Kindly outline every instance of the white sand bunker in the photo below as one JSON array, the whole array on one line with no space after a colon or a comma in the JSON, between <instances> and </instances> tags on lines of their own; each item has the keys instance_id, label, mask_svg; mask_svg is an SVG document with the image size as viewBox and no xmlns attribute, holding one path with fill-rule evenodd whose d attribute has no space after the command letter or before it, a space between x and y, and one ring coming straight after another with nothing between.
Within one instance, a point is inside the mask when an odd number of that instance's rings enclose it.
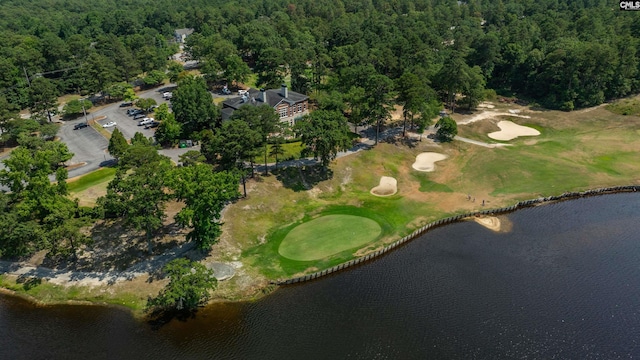
<instances>
[{"instance_id":1,"label":"white sand bunker","mask_svg":"<svg viewBox=\"0 0 640 360\"><path fill-rule=\"evenodd\" d=\"M394 195L397 191L397 180L392 177L382 176L380 180L379 185L370 190L371 194L378 196L389 196Z\"/></svg>"},{"instance_id":2,"label":"white sand bunker","mask_svg":"<svg viewBox=\"0 0 640 360\"><path fill-rule=\"evenodd\" d=\"M497 232L501 230L501 222L499 218L495 217L474 217L474 221L479 224L493 231Z\"/></svg>"},{"instance_id":3,"label":"white sand bunker","mask_svg":"<svg viewBox=\"0 0 640 360\"><path fill-rule=\"evenodd\" d=\"M416 156L416 160L412 166L415 170L426 172L430 172L435 170L435 162L443 160L447 158L447 156L443 154L432 152L425 152Z\"/></svg>"},{"instance_id":4,"label":"white sand bunker","mask_svg":"<svg viewBox=\"0 0 640 360\"><path fill-rule=\"evenodd\" d=\"M489 133L488 136L493 139L498 140L506 141L511 140L520 136L535 136L540 135L540 132L536 129L516 124L510 121L501 121L497 123L501 130L496 132Z\"/></svg>"}]
</instances>

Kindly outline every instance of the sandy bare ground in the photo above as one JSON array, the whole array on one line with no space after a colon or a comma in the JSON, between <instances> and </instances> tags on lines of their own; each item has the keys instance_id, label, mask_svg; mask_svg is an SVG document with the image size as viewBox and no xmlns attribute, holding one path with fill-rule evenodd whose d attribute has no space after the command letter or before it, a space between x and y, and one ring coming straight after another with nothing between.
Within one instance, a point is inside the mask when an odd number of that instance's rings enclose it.
<instances>
[{"instance_id":1,"label":"sandy bare ground","mask_svg":"<svg viewBox=\"0 0 640 360\"><path fill-rule=\"evenodd\" d=\"M497 117L498 116L507 116L523 118L531 118L527 115L521 115L514 111L505 112L501 112L485 110L477 114L461 120L456 122L459 125L464 125L483 120Z\"/></svg>"},{"instance_id":2,"label":"sandy bare ground","mask_svg":"<svg viewBox=\"0 0 640 360\"><path fill-rule=\"evenodd\" d=\"M435 162L443 160L447 158L447 156L443 154L432 152L425 152L416 156L416 161L412 164L413 169L420 171L427 172L431 172L435 170Z\"/></svg>"},{"instance_id":3,"label":"sandy bare ground","mask_svg":"<svg viewBox=\"0 0 640 360\"><path fill-rule=\"evenodd\" d=\"M498 232L501 230L501 222L499 218L495 217L474 217L474 221L479 224L493 231Z\"/></svg>"},{"instance_id":4,"label":"sandy bare ground","mask_svg":"<svg viewBox=\"0 0 640 360\"><path fill-rule=\"evenodd\" d=\"M392 177L382 176L380 180L379 185L371 189L371 194L378 196L391 196L397 192L397 180Z\"/></svg>"},{"instance_id":5,"label":"sandy bare ground","mask_svg":"<svg viewBox=\"0 0 640 360\"><path fill-rule=\"evenodd\" d=\"M514 139L521 136L536 136L541 135L539 131L533 128L520 125L514 123L510 121L501 121L497 123L501 130L496 132L489 133L488 136L493 139L498 140L506 141Z\"/></svg>"}]
</instances>

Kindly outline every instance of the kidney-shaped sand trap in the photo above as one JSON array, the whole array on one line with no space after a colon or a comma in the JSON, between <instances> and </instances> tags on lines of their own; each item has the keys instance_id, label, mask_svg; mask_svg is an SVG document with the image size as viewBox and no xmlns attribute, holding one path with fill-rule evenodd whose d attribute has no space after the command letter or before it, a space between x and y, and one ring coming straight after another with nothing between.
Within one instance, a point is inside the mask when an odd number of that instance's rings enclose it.
<instances>
[{"instance_id":1,"label":"kidney-shaped sand trap","mask_svg":"<svg viewBox=\"0 0 640 360\"><path fill-rule=\"evenodd\" d=\"M397 191L397 180L392 177L382 176L380 180L379 185L370 190L371 194L378 196L389 196L395 194Z\"/></svg>"},{"instance_id":2,"label":"kidney-shaped sand trap","mask_svg":"<svg viewBox=\"0 0 640 360\"><path fill-rule=\"evenodd\" d=\"M435 162L446 159L448 157L443 154L432 152L425 152L416 156L416 160L413 164L412 167L416 170L425 172L429 172L434 171L435 167Z\"/></svg>"},{"instance_id":3,"label":"kidney-shaped sand trap","mask_svg":"<svg viewBox=\"0 0 640 360\"><path fill-rule=\"evenodd\" d=\"M540 135L540 132L536 129L516 124L510 121L501 121L497 123L501 130L496 132L489 133L488 136L493 139L498 140L506 141L511 140L520 136L535 136Z\"/></svg>"}]
</instances>

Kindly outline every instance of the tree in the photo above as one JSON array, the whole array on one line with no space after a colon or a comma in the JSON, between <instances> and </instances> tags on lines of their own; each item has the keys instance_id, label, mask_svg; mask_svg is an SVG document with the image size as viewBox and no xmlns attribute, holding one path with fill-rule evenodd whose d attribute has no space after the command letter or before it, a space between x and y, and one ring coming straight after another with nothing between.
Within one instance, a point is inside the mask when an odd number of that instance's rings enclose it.
<instances>
[{"instance_id":1,"label":"tree","mask_svg":"<svg viewBox=\"0 0 640 360\"><path fill-rule=\"evenodd\" d=\"M182 165L183 166L192 166L200 163L204 163L206 161L206 157L199 151L195 150L190 150L185 153L179 156L179 161Z\"/></svg>"},{"instance_id":2,"label":"tree","mask_svg":"<svg viewBox=\"0 0 640 360\"><path fill-rule=\"evenodd\" d=\"M265 177L267 174L267 157L268 153L267 142L269 135L274 132L279 121L279 116L271 106L265 104L260 106L244 106L235 111L231 117L231 119L236 119L244 121L253 129L257 131L260 134L261 140L256 146L264 146L265 171Z\"/></svg>"},{"instance_id":3,"label":"tree","mask_svg":"<svg viewBox=\"0 0 640 360\"><path fill-rule=\"evenodd\" d=\"M366 117L367 118L376 125L376 135L375 144L377 144L379 136L380 126L390 118L391 109L393 108L393 99L395 94L393 93L394 85L392 81L387 76L381 75L375 75L368 79L368 84L364 91L367 94Z\"/></svg>"},{"instance_id":4,"label":"tree","mask_svg":"<svg viewBox=\"0 0 640 360\"><path fill-rule=\"evenodd\" d=\"M38 77L31 82L29 93L30 95L30 109L32 113L37 115L41 118L48 118L49 122L51 122L51 111L57 109L57 90L54 85L49 79L42 77Z\"/></svg>"},{"instance_id":5,"label":"tree","mask_svg":"<svg viewBox=\"0 0 640 360\"><path fill-rule=\"evenodd\" d=\"M136 94L133 92L133 88L131 84L124 82L118 82L110 85L105 89L106 94L111 98L115 100L119 100L123 99L131 93ZM132 99L127 99L128 101L132 101Z\"/></svg>"},{"instance_id":6,"label":"tree","mask_svg":"<svg viewBox=\"0 0 640 360\"><path fill-rule=\"evenodd\" d=\"M437 116L442 108L442 104L434 98L430 101L422 106L418 114L418 118L416 119L417 131L420 135L420 141L422 141L422 135L427 127L432 123L433 119Z\"/></svg>"},{"instance_id":7,"label":"tree","mask_svg":"<svg viewBox=\"0 0 640 360\"><path fill-rule=\"evenodd\" d=\"M149 72L148 72L146 76L142 79L146 86L155 86L162 83L167 75L162 71L158 70L153 70Z\"/></svg>"},{"instance_id":8,"label":"tree","mask_svg":"<svg viewBox=\"0 0 640 360\"><path fill-rule=\"evenodd\" d=\"M152 144L152 138L146 138L142 133L138 132L136 132L131 140L131 144L132 146L136 145L151 146Z\"/></svg>"},{"instance_id":9,"label":"tree","mask_svg":"<svg viewBox=\"0 0 640 360\"><path fill-rule=\"evenodd\" d=\"M136 95L134 90L131 87L130 89L126 89L123 94L123 100L132 102L138 99L137 95Z\"/></svg>"},{"instance_id":10,"label":"tree","mask_svg":"<svg viewBox=\"0 0 640 360\"><path fill-rule=\"evenodd\" d=\"M183 65L177 62L173 61L169 63L168 68L168 76L170 81L174 83L178 81L185 70Z\"/></svg>"},{"instance_id":11,"label":"tree","mask_svg":"<svg viewBox=\"0 0 640 360\"><path fill-rule=\"evenodd\" d=\"M474 108L483 100L485 89L485 80L481 70L479 66L474 66L468 70L468 81L462 91L463 98L461 100L461 104L465 106L468 109Z\"/></svg>"},{"instance_id":12,"label":"tree","mask_svg":"<svg viewBox=\"0 0 640 360\"><path fill-rule=\"evenodd\" d=\"M212 166L208 164L196 164L177 168L172 171L169 185L173 191L176 199L185 203L185 207L175 216L177 223L182 226L194 228L187 235L187 240L195 242L200 249L205 250L210 248L217 240L221 233L220 214L227 202L235 199L240 196L238 189L239 179L237 175L229 171L215 172Z\"/></svg>"},{"instance_id":13,"label":"tree","mask_svg":"<svg viewBox=\"0 0 640 360\"><path fill-rule=\"evenodd\" d=\"M222 170L229 170L238 169L242 177L243 188L245 184L245 179L244 162L253 158L257 153L257 149L261 139L260 133L251 127L244 121L236 119L224 122L221 127L215 133L205 130L201 144L201 151L210 163L215 164ZM246 187L243 194L246 198Z\"/></svg>"},{"instance_id":14,"label":"tree","mask_svg":"<svg viewBox=\"0 0 640 360\"><path fill-rule=\"evenodd\" d=\"M163 270L170 280L166 287L161 291L157 297L148 300L147 305L147 311L158 310L162 311L173 310L193 310L208 300L210 296L210 291L214 291L217 285L217 281L213 275L213 271L208 269L200 263L191 261L185 258L178 258L166 264L163 268Z\"/></svg>"},{"instance_id":15,"label":"tree","mask_svg":"<svg viewBox=\"0 0 640 360\"><path fill-rule=\"evenodd\" d=\"M97 204L104 213L105 217L117 217L121 218L125 227L139 231L144 231L147 241L148 252L153 253L152 235L162 227L165 216L165 204L171 196L166 192L166 182L168 173L172 167L170 159L159 154L155 148L151 146L138 144L129 147L119 160L119 166L114 178L108 185L106 195L98 199Z\"/></svg>"},{"instance_id":16,"label":"tree","mask_svg":"<svg viewBox=\"0 0 640 360\"><path fill-rule=\"evenodd\" d=\"M192 136L201 131L207 129L213 129L218 126L220 118L220 111L214 103L203 79L189 76L182 79L179 83L177 89L173 91L172 102L172 107L175 118L182 126L183 132L186 137Z\"/></svg>"},{"instance_id":17,"label":"tree","mask_svg":"<svg viewBox=\"0 0 640 360\"><path fill-rule=\"evenodd\" d=\"M161 120L158 112L156 109L156 116L160 123L157 128L154 136L157 142L164 146L170 147L175 145L178 141L182 132L181 124L176 121L174 115L171 113L167 113Z\"/></svg>"},{"instance_id":18,"label":"tree","mask_svg":"<svg viewBox=\"0 0 640 360\"><path fill-rule=\"evenodd\" d=\"M437 130L436 136L443 142L448 142L452 140L456 136L458 131L456 122L452 118L445 116L438 120L435 126Z\"/></svg>"},{"instance_id":19,"label":"tree","mask_svg":"<svg viewBox=\"0 0 640 360\"><path fill-rule=\"evenodd\" d=\"M120 159L127 149L128 149L129 145L121 131L116 127L113 132L109 141L108 149L107 149L110 155L117 159Z\"/></svg>"},{"instance_id":20,"label":"tree","mask_svg":"<svg viewBox=\"0 0 640 360\"><path fill-rule=\"evenodd\" d=\"M251 71L248 65L236 54L233 54L228 56L225 60L226 65L224 69L224 76L229 83L233 84L242 83L246 82L250 75L251 75Z\"/></svg>"},{"instance_id":21,"label":"tree","mask_svg":"<svg viewBox=\"0 0 640 360\"><path fill-rule=\"evenodd\" d=\"M318 110L306 116L300 121L297 122L294 128L296 135L300 137L305 148L303 153L311 153L316 159L320 159L325 171L330 161L336 158L338 152L346 150L350 147L351 143L349 136L349 129L346 120L342 114L334 111Z\"/></svg>"},{"instance_id":22,"label":"tree","mask_svg":"<svg viewBox=\"0 0 640 360\"><path fill-rule=\"evenodd\" d=\"M36 138L36 141L31 141L15 149L4 163L7 168L0 170L0 184L9 187L12 193L0 195L0 253L10 256L26 255L36 250L47 249L53 254L75 255L77 248L82 244L91 240L79 231L87 222L86 217L80 214L77 201L69 199L66 183L67 177L67 170L59 164L73 157L64 143L45 141ZM49 176L55 175L55 183L50 182Z\"/></svg>"},{"instance_id":23,"label":"tree","mask_svg":"<svg viewBox=\"0 0 640 360\"><path fill-rule=\"evenodd\" d=\"M269 151L269 155L275 157L275 168L277 172L278 164L278 156L280 155L284 155L284 150L283 145L284 139L282 136L278 135L272 138L271 147Z\"/></svg>"},{"instance_id":24,"label":"tree","mask_svg":"<svg viewBox=\"0 0 640 360\"><path fill-rule=\"evenodd\" d=\"M151 98L140 98L136 101L135 105L146 112L148 112L151 110L152 106L157 105L157 103L155 99Z\"/></svg>"},{"instance_id":25,"label":"tree","mask_svg":"<svg viewBox=\"0 0 640 360\"><path fill-rule=\"evenodd\" d=\"M419 78L418 76L411 72L406 71L396 82L396 88L398 91L398 96L397 100L403 107L403 136L406 136L406 131L407 117L409 117L412 124L414 115L419 112L419 109L424 106L427 100L426 91L427 86L424 81Z\"/></svg>"},{"instance_id":26,"label":"tree","mask_svg":"<svg viewBox=\"0 0 640 360\"><path fill-rule=\"evenodd\" d=\"M94 105L91 102L85 99L75 99L69 101L63 108L63 116L68 117L73 117L81 115L85 113L89 109Z\"/></svg>"}]
</instances>

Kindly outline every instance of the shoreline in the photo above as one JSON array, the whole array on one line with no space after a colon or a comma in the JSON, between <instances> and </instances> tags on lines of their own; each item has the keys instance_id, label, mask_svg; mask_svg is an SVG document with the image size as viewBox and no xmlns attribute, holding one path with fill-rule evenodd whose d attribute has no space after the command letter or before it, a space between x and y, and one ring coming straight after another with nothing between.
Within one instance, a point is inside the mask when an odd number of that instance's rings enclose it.
<instances>
[{"instance_id":1,"label":"shoreline","mask_svg":"<svg viewBox=\"0 0 640 360\"><path fill-rule=\"evenodd\" d=\"M623 185L592 189L579 192L566 192L560 195L543 197L520 201L514 205L460 214L435 220L421 227L410 234L395 241L379 250L356 258L344 263L308 274L286 279L271 279L267 285L259 288L251 294L232 299L222 297L211 299L204 307L217 303L230 303L254 301L270 294L280 287L310 281L346 269L379 257L394 249L418 238L431 229L457 222L470 220L479 216L491 216L508 213L529 207L538 206L561 201L569 201L585 197L607 195L640 191L640 185ZM126 309L137 319L146 319L146 313L139 308L103 301L79 300L71 298L63 300L44 301L28 293L0 286L0 294L20 298L38 306L78 305L91 306L102 306ZM4 276L18 276L10 274L3 273ZM84 287L81 285L73 285L70 287ZM51 285L67 288L65 285Z\"/></svg>"}]
</instances>

